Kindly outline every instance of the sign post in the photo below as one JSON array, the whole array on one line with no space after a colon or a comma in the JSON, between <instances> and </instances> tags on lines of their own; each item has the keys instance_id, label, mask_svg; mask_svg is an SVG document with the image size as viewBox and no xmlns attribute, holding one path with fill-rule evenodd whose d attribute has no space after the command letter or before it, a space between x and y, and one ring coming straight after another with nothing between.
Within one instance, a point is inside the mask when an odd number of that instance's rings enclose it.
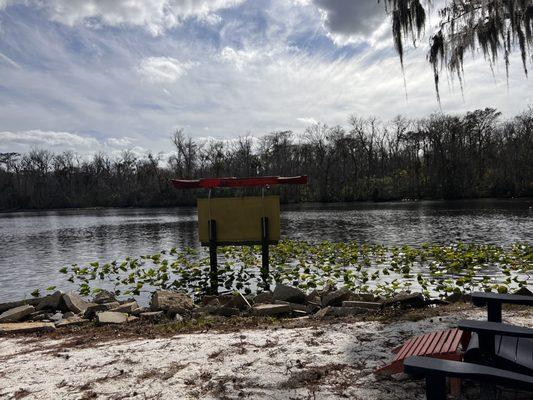
<instances>
[{"instance_id":1,"label":"sign post","mask_svg":"<svg viewBox=\"0 0 533 400\"><path fill-rule=\"evenodd\" d=\"M279 196L265 196L265 189L273 185L288 184L307 184L308 180L307 176L300 176L296 177L268 177L246 178L214 178L194 180L173 180L172 183L176 189L185 189L204 188L209 189L208 199L197 199L199 235L201 244L209 247L210 261L210 294L218 294L218 273L217 246L261 245L262 262L260 271L265 290L269 289L268 279L269 275L269 245L278 243L280 236L280 205ZM261 187L261 197L248 196L233 198L211 198L211 191L216 188L238 188L241 187Z\"/></svg>"}]
</instances>

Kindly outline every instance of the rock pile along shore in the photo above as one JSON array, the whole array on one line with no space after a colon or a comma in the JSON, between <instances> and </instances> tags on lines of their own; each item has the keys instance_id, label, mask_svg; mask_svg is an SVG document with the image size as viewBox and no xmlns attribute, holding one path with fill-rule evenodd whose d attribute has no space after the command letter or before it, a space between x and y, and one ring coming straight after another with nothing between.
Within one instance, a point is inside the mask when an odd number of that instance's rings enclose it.
<instances>
[{"instance_id":1,"label":"rock pile along shore","mask_svg":"<svg viewBox=\"0 0 533 400\"><path fill-rule=\"evenodd\" d=\"M57 291L45 297L0 304L0 333L48 331L67 326L84 324L92 321L98 324L123 324L138 320L161 321L172 321L182 322L203 315L215 315L224 317L241 316L278 317L284 318L309 317L320 319L328 317L342 317L370 313L380 313L392 308L421 308L436 301L427 301L421 293L400 293L391 298L386 299L366 293L355 293L345 288L316 291L307 294L300 289L278 283L273 292L263 292L253 296L245 296L238 292L203 297L195 304L192 298L185 293L162 290L153 291L149 307L142 307L133 299L118 300L113 293L103 290L93 297L90 301L73 292L64 293ZM466 301L468 296L450 296L449 301Z\"/></svg>"}]
</instances>

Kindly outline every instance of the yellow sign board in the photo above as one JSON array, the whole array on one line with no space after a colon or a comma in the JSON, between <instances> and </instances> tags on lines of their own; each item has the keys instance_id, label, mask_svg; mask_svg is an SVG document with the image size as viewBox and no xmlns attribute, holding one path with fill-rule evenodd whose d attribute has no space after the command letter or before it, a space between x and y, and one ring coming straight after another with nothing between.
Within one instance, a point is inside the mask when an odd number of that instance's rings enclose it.
<instances>
[{"instance_id":1,"label":"yellow sign board","mask_svg":"<svg viewBox=\"0 0 533 400\"><path fill-rule=\"evenodd\" d=\"M204 245L209 244L209 236L208 223L210 219L216 221L216 243L222 245L261 244L261 217L268 217L268 243L277 243L280 238L280 207L279 196L260 197L219 198L199 199L197 204L200 242Z\"/></svg>"}]
</instances>

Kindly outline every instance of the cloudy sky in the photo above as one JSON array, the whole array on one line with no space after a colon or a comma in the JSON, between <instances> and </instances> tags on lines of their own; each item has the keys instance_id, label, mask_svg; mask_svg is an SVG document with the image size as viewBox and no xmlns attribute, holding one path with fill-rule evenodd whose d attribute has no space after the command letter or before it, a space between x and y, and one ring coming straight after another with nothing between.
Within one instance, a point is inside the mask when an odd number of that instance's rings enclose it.
<instances>
[{"instance_id":1,"label":"cloudy sky","mask_svg":"<svg viewBox=\"0 0 533 400\"><path fill-rule=\"evenodd\" d=\"M399 60L393 49L389 23L381 4L373 0L0 0L0 151L24 151L37 147L55 150L73 149L81 153L98 151L115 152L122 149L168 151L172 131L181 126L193 137L227 139L250 134L257 136L279 129L301 132L314 121L345 125L350 114L388 119L397 115L424 116L439 110L434 91L431 70L425 59L425 38L418 49L409 49L406 60L407 101ZM464 100L456 84L444 82L442 86L442 111L454 113L489 106L498 108L509 117L533 103L533 81L524 77L518 57L513 55L508 92L503 65L496 65L494 76L481 56L468 59L465 66L466 80Z\"/></svg>"}]
</instances>

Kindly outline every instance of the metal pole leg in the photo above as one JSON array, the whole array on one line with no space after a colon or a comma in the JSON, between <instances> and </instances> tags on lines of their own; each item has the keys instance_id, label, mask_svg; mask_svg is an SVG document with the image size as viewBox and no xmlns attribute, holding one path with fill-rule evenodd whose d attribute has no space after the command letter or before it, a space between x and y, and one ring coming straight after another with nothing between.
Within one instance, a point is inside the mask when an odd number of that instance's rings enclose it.
<instances>
[{"instance_id":1,"label":"metal pole leg","mask_svg":"<svg viewBox=\"0 0 533 400\"><path fill-rule=\"evenodd\" d=\"M266 290L270 290L268 281L269 277L269 230L268 217L261 217L261 234L262 256L262 263L261 274L263 282L264 288Z\"/></svg>"},{"instance_id":2,"label":"metal pole leg","mask_svg":"<svg viewBox=\"0 0 533 400\"><path fill-rule=\"evenodd\" d=\"M210 294L214 295L218 294L218 274L217 255L216 232L216 221L211 219L208 221L209 243L210 265Z\"/></svg>"}]
</instances>

